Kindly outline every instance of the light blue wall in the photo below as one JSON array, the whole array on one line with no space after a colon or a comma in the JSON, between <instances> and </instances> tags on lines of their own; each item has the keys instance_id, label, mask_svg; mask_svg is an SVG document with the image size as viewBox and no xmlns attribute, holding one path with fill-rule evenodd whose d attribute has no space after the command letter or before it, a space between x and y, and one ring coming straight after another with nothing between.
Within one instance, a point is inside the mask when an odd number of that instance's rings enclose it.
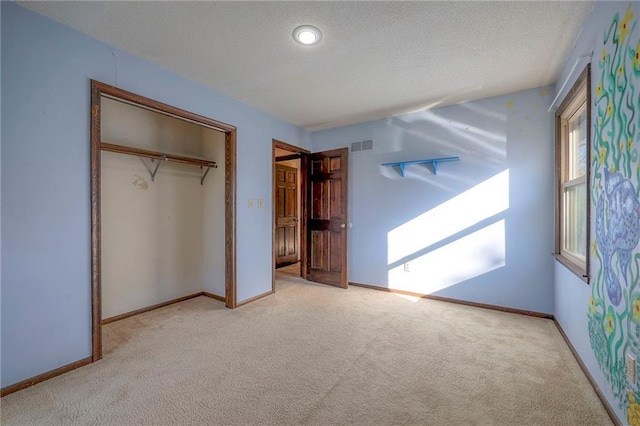
<instances>
[{"instance_id":1,"label":"light blue wall","mask_svg":"<svg viewBox=\"0 0 640 426\"><path fill-rule=\"evenodd\" d=\"M374 139L374 150L350 153L349 176L350 191L349 198L350 220L353 224L349 237L349 281L464 300L548 313L552 313L553 187L553 130L552 115L546 111L553 98L549 88L539 88L517 93L319 132L312 134L313 151L348 146L351 142ZM459 155L460 162L440 164L437 175L424 166L407 166L407 177L401 178L397 170L382 167L380 163ZM404 272L404 262L409 262L409 272ZM501 176L507 178L498 184L494 182Z\"/></svg>"},{"instance_id":2,"label":"light blue wall","mask_svg":"<svg viewBox=\"0 0 640 426\"><path fill-rule=\"evenodd\" d=\"M238 127L237 194L237 259L239 266L237 276L239 302L271 290L271 206L271 138L309 148L308 132L267 115L146 61L118 50L27 10L11 2L2 2L1 54L2 112L2 265L2 381L3 387L91 355L89 137L90 79L95 79ZM247 198L264 198L264 209L247 209Z\"/></svg>"},{"instance_id":3,"label":"light blue wall","mask_svg":"<svg viewBox=\"0 0 640 426\"><path fill-rule=\"evenodd\" d=\"M590 190L593 197L591 207L591 241L589 249L592 259L590 274L592 278L591 285L587 285L557 261L554 266L554 312L557 320L562 327L592 376L623 424L631 423L627 417L626 409L629 405L629 392L638 400L638 386L627 381L624 360L626 353L635 353L629 337L639 320L631 309L633 298L629 293L637 284L639 246L630 255L636 259L624 275L619 269L620 254L612 259L610 264L621 284L624 302L614 306L603 288L612 283L611 277L605 277L602 262L604 248L597 241L595 229L596 212L595 204L604 190L603 168L611 170L617 166L609 152L603 162L598 153L592 151ZM577 57L593 51L591 88L592 92L592 127L594 131L589 146L594 151L597 137L595 130L605 125L604 139L617 138L622 129L637 132L631 143L624 136L623 157L636 150L630 175L627 170L619 170L628 181L635 184L637 200L638 177L640 173L637 155L640 150L640 121L637 116L640 105L637 89L640 79L640 64L631 60L640 47L640 8L637 3L623 2L598 2L566 62L557 88L567 79ZM596 90L599 84L604 84L606 97L612 92L617 92L615 99L624 98L626 103L615 104L614 124L607 124L607 98ZM629 7L633 16L630 22L625 44L617 47L621 27ZM621 71L602 62L603 51L608 64L616 64L620 57L625 65ZM605 323L608 312L615 318L613 331L606 330ZM621 127L617 116L620 111L629 117L628 127ZM607 357L602 366L598 364L594 349ZM570 88L582 69L577 69L575 75L569 79L564 92ZM637 229L637 218L635 223L629 223L625 230ZM590 334L605 337L591 342ZM631 199L624 198L626 205L632 205ZM606 45L604 40L611 30ZM616 347L615 351L610 351L610 346ZM599 124L598 119L605 117ZM616 145L620 142L613 140Z\"/></svg>"}]
</instances>

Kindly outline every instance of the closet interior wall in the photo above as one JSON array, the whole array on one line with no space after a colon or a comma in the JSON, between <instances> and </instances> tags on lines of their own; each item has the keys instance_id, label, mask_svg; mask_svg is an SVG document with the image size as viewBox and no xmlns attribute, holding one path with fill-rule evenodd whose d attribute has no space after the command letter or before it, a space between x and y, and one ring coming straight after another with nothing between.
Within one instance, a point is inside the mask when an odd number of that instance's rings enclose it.
<instances>
[{"instance_id":1,"label":"closet interior wall","mask_svg":"<svg viewBox=\"0 0 640 426\"><path fill-rule=\"evenodd\" d=\"M104 97L101 101L101 134L102 142L215 161L219 168L210 169L201 186L201 179L206 170L196 165L176 163L105 151L101 151L101 212L102 320L126 313L204 291L223 297L225 290L225 196L224 167L225 133ZM159 161L160 165L153 180L151 174Z\"/></svg>"}]
</instances>

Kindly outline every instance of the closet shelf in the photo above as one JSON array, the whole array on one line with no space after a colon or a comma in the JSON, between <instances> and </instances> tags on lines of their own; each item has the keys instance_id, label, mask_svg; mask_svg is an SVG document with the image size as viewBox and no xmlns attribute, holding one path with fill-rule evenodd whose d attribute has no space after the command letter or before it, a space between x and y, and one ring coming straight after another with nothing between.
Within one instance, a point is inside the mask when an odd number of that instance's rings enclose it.
<instances>
[{"instance_id":1,"label":"closet shelf","mask_svg":"<svg viewBox=\"0 0 640 426\"><path fill-rule=\"evenodd\" d=\"M217 168L216 162L197 158L177 155L142 149L133 147L109 143L101 142L100 146L101 150L117 153L127 154L140 157L141 159L146 158L150 158L152 161L157 160L168 161L186 164L196 165L206 169L201 179L201 185L202 185L211 167L212 168ZM143 160L143 163L149 172L153 181L160 164L159 161L152 171Z\"/></svg>"},{"instance_id":2,"label":"closet shelf","mask_svg":"<svg viewBox=\"0 0 640 426\"><path fill-rule=\"evenodd\" d=\"M459 161L459 157L447 157L424 159L420 160L404 161L400 162L384 163L380 165L390 167L399 167L401 176L404 177L405 175L405 166L412 164L432 164L433 170L434 175L437 175L437 169L438 163L442 162L446 162Z\"/></svg>"}]
</instances>

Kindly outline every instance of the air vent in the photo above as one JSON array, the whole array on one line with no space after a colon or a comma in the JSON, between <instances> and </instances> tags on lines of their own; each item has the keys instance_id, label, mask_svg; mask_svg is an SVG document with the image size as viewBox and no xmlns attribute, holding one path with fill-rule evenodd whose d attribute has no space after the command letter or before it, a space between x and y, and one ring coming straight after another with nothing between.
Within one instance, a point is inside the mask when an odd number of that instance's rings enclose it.
<instances>
[{"instance_id":1,"label":"air vent","mask_svg":"<svg viewBox=\"0 0 640 426\"><path fill-rule=\"evenodd\" d=\"M372 150L373 148L373 140L366 140L364 141L360 141L351 143L351 152L356 152L361 151Z\"/></svg>"}]
</instances>

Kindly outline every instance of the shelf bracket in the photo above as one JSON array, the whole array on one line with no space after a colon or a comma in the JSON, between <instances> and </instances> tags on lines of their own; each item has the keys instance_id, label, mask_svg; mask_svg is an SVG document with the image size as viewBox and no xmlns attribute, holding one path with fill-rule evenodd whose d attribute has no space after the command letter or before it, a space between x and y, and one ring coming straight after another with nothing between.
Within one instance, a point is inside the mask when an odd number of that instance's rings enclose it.
<instances>
[{"instance_id":1,"label":"shelf bracket","mask_svg":"<svg viewBox=\"0 0 640 426\"><path fill-rule=\"evenodd\" d=\"M160 161L158 161L153 169L145 162L143 157L139 157L141 161L149 173L151 177L151 181L153 182L155 178L155 176L158 170L160 165ZM152 157L151 162L152 164L156 162Z\"/></svg>"},{"instance_id":2,"label":"shelf bracket","mask_svg":"<svg viewBox=\"0 0 640 426\"><path fill-rule=\"evenodd\" d=\"M200 183L201 181L201 185L203 185L203 183L206 177L209 172L209 171L211 168L212 167L207 167L202 177L201 178Z\"/></svg>"}]
</instances>

